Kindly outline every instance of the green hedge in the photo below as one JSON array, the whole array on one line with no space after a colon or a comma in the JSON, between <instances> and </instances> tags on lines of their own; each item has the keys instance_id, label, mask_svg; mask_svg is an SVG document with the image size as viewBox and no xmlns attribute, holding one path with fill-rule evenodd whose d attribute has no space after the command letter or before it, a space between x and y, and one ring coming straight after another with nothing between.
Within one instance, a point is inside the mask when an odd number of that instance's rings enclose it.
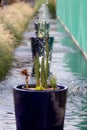
<instances>
[{"instance_id":1,"label":"green hedge","mask_svg":"<svg viewBox=\"0 0 87 130\"><path fill-rule=\"evenodd\" d=\"M0 9L0 80L5 77L5 76L8 72L10 68L12 63L13 55L12 53L14 48L15 47L20 44L20 40L22 39L22 35L24 31L25 30L27 25L29 22L29 21L32 17L34 13L34 9L29 6L29 4L22 2L17 2L19 3L15 3L2 9Z\"/></svg>"}]
</instances>

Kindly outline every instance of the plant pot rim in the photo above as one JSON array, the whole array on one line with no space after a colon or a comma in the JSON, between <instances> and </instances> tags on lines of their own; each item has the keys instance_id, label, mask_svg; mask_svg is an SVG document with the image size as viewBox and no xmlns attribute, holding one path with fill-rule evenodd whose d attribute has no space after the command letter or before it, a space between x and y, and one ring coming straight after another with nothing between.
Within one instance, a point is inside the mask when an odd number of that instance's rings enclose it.
<instances>
[{"instance_id":1,"label":"plant pot rim","mask_svg":"<svg viewBox=\"0 0 87 130\"><path fill-rule=\"evenodd\" d=\"M45 93L52 92L50 93L56 92L65 91L69 88L67 86L63 85L58 85L56 86L60 88L61 89L51 90L36 90L28 89L24 89L21 87L26 85L25 84L22 84L14 86L14 88L13 89L17 91L24 92L32 92L41 93ZM34 84L29 84L29 86L34 86L36 85ZM32 88L33 88L34 87L32 87Z\"/></svg>"},{"instance_id":2,"label":"plant pot rim","mask_svg":"<svg viewBox=\"0 0 87 130\"><path fill-rule=\"evenodd\" d=\"M46 37L43 37L31 36L30 39L34 38L41 39L46 39ZM49 40L51 38L55 38L53 36L49 36Z\"/></svg>"},{"instance_id":3,"label":"plant pot rim","mask_svg":"<svg viewBox=\"0 0 87 130\"><path fill-rule=\"evenodd\" d=\"M33 22L36 24L40 24L42 22L37 21ZM44 24L49 24L51 23L46 21Z\"/></svg>"}]
</instances>

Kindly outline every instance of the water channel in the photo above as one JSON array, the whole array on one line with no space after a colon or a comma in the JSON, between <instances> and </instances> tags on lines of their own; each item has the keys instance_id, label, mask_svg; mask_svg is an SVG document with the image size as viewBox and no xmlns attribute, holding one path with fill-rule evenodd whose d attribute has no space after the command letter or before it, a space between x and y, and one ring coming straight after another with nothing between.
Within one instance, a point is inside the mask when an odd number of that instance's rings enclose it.
<instances>
[{"instance_id":1,"label":"water channel","mask_svg":"<svg viewBox=\"0 0 87 130\"><path fill-rule=\"evenodd\" d=\"M74 44L70 37L65 31L61 25L59 21L51 19L50 22L51 23L50 34L52 37L53 35L55 39L53 49L52 58L51 69L52 73L56 75L58 80L58 84L62 84L67 86L69 90L68 91L67 103L66 110L65 121L64 130L87 130L87 63L78 49ZM25 81L24 77L20 75L20 71L24 68L27 68L31 73L32 65L32 59L30 41L30 37L35 35L34 26L34 21L31 21L31 22L28 27L28 28L24 34L24 37L20 46L15 49L14 54L14 59L12 67L8 74L4 80L0 82L0 130L16 130L15 121L14 111L13 100L13 96L12 92L14 85L21 84L19 83L24 83Z\"/></svg>"}]
</instances>

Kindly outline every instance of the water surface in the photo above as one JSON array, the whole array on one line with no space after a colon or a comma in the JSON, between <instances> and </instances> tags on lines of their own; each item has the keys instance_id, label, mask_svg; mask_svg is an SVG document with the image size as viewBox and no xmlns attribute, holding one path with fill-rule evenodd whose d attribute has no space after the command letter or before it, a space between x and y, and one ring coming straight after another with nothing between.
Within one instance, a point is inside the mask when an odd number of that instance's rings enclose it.
<instances>
[{"instance_id":1,"label":"water surface","mask_svg":"<svg viewBox=\"0 0 87 130\"><path fill-rule=\"evenodd\" d=\"M58 52L57 55L55 55L53 54L54 57L53 64L55 64L55 66L54 68L53 66L53 71L56 67L55 71L55 75L57 71L58 73L57 72L58 82L67 86L68 86L68 92L67 105L66 109L65 124L64 130L87 130L87 61L86 61L81 53L75 45L68 34L65 31L59 22L57 22L58 27L57 30L57 31L61 33L62 36L61 39L56 43L59 44L58 47L58 48L56 47L57 45L54 47L58 49L56 51ZM56 61L56 65L55 63Z\"/></svg>"}]
</instances>

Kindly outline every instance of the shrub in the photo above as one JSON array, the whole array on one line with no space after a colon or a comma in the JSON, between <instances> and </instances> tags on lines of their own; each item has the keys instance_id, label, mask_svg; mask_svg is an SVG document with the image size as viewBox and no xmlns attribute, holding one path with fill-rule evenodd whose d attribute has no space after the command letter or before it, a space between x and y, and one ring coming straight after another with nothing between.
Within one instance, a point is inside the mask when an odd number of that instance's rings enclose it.
<instances>
[{"instance_id":1,"label":"shrub","mask_svg":"<svg viewBox=\"0 0 87 130\"><path fill-rule=\"evenodd\" d=\"M3 25L4 23L6 29L10 30L10 31L18 41L22 38L22 35L28 22L29 22L29 18L33 15L33 9L29 6L30 5L23 2L17 2L19 3L15 3L9 6L7 6L1 11L0 16L2 17L1 22L3 22Z\"/></svg>"},{"instance_id":2,"label":"shrub","mask_svg":"<svg viewBox=\"0 0 87 130\"><path fill-rule=\"evenodd\" d=\"M56 0L49 0L48 6L49 8L49 10L51 14L52 18L56 18Z\"/></svg>"},{"instance_id":3,"label":"shrub","mask_svg":"<svg viewBox=\"0 0 87 130\"><path fill-rule=\"evenodd\" d=\"M12 63L12 53L15 46L20 44L20 40L22 39L22 35L33 14L34 10L34 9L29 6L29 4L22 2L17 2L19 3L15 3L9 6L3 7L5 8L0 9L0 80L6 75L10 68Z\"/></svg>"}]
</instances>

